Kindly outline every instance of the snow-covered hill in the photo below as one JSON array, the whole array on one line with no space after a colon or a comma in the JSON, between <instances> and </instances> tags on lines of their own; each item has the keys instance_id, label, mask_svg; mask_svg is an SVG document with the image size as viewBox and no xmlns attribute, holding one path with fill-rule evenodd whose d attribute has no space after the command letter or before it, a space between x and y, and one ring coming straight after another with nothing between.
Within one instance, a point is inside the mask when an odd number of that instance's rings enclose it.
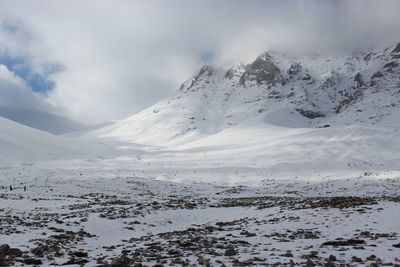
<instances>
[{"instance_id":1,"label":"snow-covered hill","mask_svg":"<svg viewBox=\"0 0 400 267\"><path fill-rule=\"evenodd\" d=\"M36 162L45 161L71 157L73 155L77 155L76 144L71 140L42 131L34 129L4 118L0 116L0 167L6 166L7 167L23 164L32 164Z\"/></svg>"},{"instance_id":2,"label":"snow-covered hill","mask_svg":"<svg viewBox=\"0 0 400 267\"><path fill-rule=\"evenodd\" d=\"M47 112L35 110L27 110L0 106L0 116L27 126L40 130L49 132L55 134L63 134L81 129L83 126L77 122L71 120L61 116Z\"/></svg>"}]
</instances>

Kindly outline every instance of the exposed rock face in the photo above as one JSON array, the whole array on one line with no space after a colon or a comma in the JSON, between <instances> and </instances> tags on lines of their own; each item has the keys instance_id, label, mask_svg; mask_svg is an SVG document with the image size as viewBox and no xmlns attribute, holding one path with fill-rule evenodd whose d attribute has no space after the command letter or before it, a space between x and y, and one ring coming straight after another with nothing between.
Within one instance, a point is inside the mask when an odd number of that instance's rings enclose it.
<instances>
[{"instance_id":1,"label":"exposed rock face","mask_svg":"<svg viewBox=\"0 0 400 267\"><path fill-rule=\"evenodd\" d=\"M193 89L192 88L197 86L201 84L202 83L208 83L208 78L214 74L214 69L212 66L206 65L200 69L199 73L194 76L191 80L187 81L181 85L178 91L184 92L188 92L189 90L193 91Z\"/></svg>"},{"instance_id":2,"label":"exposed rock face","mask_svg":"<svg viewBox=\"0 0 400 267\"><path fill-rule=\"evenodd\" d=\"M270 60L270 56L267 54L263 54L265 55L260 56L252 63L246 66L246 70L243 74L240 79L240 85L245 86L249 82L255 81L257 85L276 85L277 83L282 81L281 70Z\"/></svg>"},{"instance_id":3,"label":"exposed rock face","mask_svg":"<svg viewBox=\"0 0 400 267\"><path fill-rule=\"evenodd\" d=\"M370 85L371 86L373 87L374 86L377 84L377 80L378 80L383 77L384 77L384 74L382 72L378 71L374 73L371 78Z\"/></svg>"},{"instance_id":4,"label":"exposed rock face","mask_svg":"<svg viewBox=\"0 0 400 267\"><path fill-rule=\"evenodd\" d=\"M358 72L355 76L354 79L355 84L356 82L356 88L359 88L365 85L364 80L363 82L363 78L361 74L361 73Z\"/></svg>"},{"instance_id":5,"label":"exposed rock face","mask_svg":"<svg viewBox=\"0 0 400 267\"><path fill-rule=\"evenodd\" d=\"M306 110L301 109L297 109L295 110L299 112L299 113L305 117L312 119L323 117L325 117L325 114L322 113L318 111Z\"/></svg>"},{"instance_id":6,"label":"exposed rock face","mask_svg":"<svg viewBox=\"0 0 400 267\"><path fill-rule=\"evenodd\" d=\"M206 65L202 67L199 72L195 77L195 80L204 75L209 76L211 76L212 75L214 71L212 66L211 66Z\"/></svg>"},{"instance_id":7,"label":"exposed rock face","mask_svg":"<svg viewBox=\"0 0 400 267\"><path fill-rule=\"evenodd\" d=\"M302 72L303 69L301 64L297 62L292 64L291 64L290 68L287 70L289 71L287 71L290 76L291 80L292 79Z\"/></svg>"},{"instance_id":8,"label":"exposed rock face","mask_svg":"<svg viewBox=\"0 0 400 267\"><path fill-rule=\"evenodd\" d=\"M400 58L400 44L399 42L391 52L392 57L397 59Z\"/></svg>"}]
</instances>

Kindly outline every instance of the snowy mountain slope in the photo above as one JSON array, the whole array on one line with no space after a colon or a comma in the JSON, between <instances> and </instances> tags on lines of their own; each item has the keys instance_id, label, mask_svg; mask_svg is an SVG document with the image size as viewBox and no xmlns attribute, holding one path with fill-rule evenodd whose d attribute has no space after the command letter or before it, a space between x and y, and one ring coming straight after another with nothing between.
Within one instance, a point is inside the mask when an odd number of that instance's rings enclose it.
<instances>
[{"instance_id":1,"label":"snowy mountain slope","mask_svg":"<svg viewBox=\"0 0 400 267\"><path fill-rule=\"evenodd\" d=\"M270 116L269 124L291 127L317 127L325 125L354 125L352 124L399 126L398 106L400 102L400 45L370 52L355 52L348 55L311 55L291 56L276 52L265 53L249 64L236 64L227 70L209 66L204 66L195 77L185 83L172 96L133 116L93 132L95 136L116 138L126 141L162 145L182 143L216 133L259 116ZM284 109L288 117L281 114ZM294 116L299 119L290 120Z\"/></svg>"},{"instance_id":2,"label":"snowy mountain slope","mask_svg":"<svg viewBox=\"0 0 400 267\"><path fill-rule=\"evenodd\" d=\"M207 137L176 147L178 152L193 151L180 159L189 163L190 159L194 168L206 168L211 165L220 168L231 169L243 175L239 169L253 169L246 177L249 181L255 178L254 182L258 182L255 176L288 178L299 177L310 179L320 176L343 173L361 173L367 171L375 172L399 170L399 135L400 131L396 129L359 126L332 127L328 129L322 128L291 128L272 126L256 121L252 121L228 129Z\"/></svg>"},{"instance_id":3,"label":"snowy mountain slope","mask_svg":"<svg viewBox=\"0 0 400 267\"><path fill-rule=\"evenodd\" d=\"M0 106L0 116L14 121L27 126L40 130L49 132L55 134L63 134L81 129L83 126L76 122L61 116L54 114L42 111L30 110L19 109L8 107L4 107Z\"/></svg>"},{"instance_id":4,"label":"snowy mountain slope","mask_svg":"<svg viewBox=\"0 0 400 267\"><path fill-rule=\"evenodd\" d=\"M42 131L31 128L17 123L4 118L0 116L0 167L6 166L7 167L22 164L31 164L36 162L52 160L60 158L67 158L77 154L77 144L70 140Z\"/></svg>"},{"instance_id":5,"label":"snowy mountain slope","mask_svg":"<svg viewBox=\"0 0 400 267\"><path fill-rule=\"evenodd\" d=\"M293 128L274 126L264 123L258 118L187 143L164 148L145 149L140 155L132 157L127 153L123 153L118 157L108 162L108 168L115 168L119 170L129 169L140 177L151 177L163 180L179 182L203 182L230 185L234 184L249 185L258 185L267 179L283 181L287 180L306 181L320 181L328 178L332 179L351 178L362 176L366 173L394 176L398 175L400 168L400 157L398 153L400 146L400 131L396 128L365 126L338 126L327 128Z\"/></svg>"}]
</instances>

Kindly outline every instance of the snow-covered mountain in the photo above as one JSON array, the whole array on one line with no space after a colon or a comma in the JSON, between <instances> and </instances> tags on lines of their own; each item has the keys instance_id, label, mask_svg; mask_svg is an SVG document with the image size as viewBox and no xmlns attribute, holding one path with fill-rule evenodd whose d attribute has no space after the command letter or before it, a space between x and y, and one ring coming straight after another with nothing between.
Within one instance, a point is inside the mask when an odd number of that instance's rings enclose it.
<instances>
[{"instance_id":1,"label":"snow-covered mountain","mask_svg":"<svg viewBox=\"0 0 400 267\"><path fill-rule=\"evenodd\" d=\"M117 140L123 162L136 170L143 170L144 174L163 179L220 182L256 183L267 177L291 178L296 177L310 178L356 176L368 172L388 172L400 170L400 109L400 44L383 49L339 55L306 55L296 56L275 52L264 53L248 64L237 63L226 69L206 65L191 79L186 82L170 97L131 117L70 136L96 137L111 144ZM136 156L128 155L129 147L135 147L137 143L151 146L143 147L143 151Z\"/></svg>"},{"instance_id":2,"label":"snow-covered mountain","mask_svg":"<svg viewBox=\"0 0 400 267\"><path fill-rule=\"evenodd\" d=\"M338 127L352 125L400 127L400 43L395 46L366 52L360 51L347 54L317 55L311 54L295 56L272 51L261 55L249 64L236 64L227 69L204 65L196 76L186 82L170 97L135 115L93 132L95 136L116 138L126 141L158 145L179 144L205 137L233 127L254 119L270 125L294 128Z\"/></svg>"}]
</instances>

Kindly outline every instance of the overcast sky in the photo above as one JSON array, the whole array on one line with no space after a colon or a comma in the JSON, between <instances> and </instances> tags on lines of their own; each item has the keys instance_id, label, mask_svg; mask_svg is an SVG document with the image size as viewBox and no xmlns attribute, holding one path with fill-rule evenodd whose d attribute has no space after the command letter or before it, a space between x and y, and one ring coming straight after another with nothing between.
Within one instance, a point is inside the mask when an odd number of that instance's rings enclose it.
<instances>
[{"instance_id":1,"label":"overcast sky","mask_svg":"<svg viewBox=\"0 0 400 267\"><path fill-rule=\"evenodd\" d=\"M10 106L15 108L45 110L58 113L90 124L129 116L167 96L177 89L181 83L189 78L204 64L228 65L236 61L249 61L265 50L276 48L292 49L296 48L329 51L395 43L400 40L400 1L396 0L318 0L241 0L203 0L199 1L177 0L67 0L63 1L45 0L2 0L0 11L0 106Z\"/></svg>"}]
</instances>

